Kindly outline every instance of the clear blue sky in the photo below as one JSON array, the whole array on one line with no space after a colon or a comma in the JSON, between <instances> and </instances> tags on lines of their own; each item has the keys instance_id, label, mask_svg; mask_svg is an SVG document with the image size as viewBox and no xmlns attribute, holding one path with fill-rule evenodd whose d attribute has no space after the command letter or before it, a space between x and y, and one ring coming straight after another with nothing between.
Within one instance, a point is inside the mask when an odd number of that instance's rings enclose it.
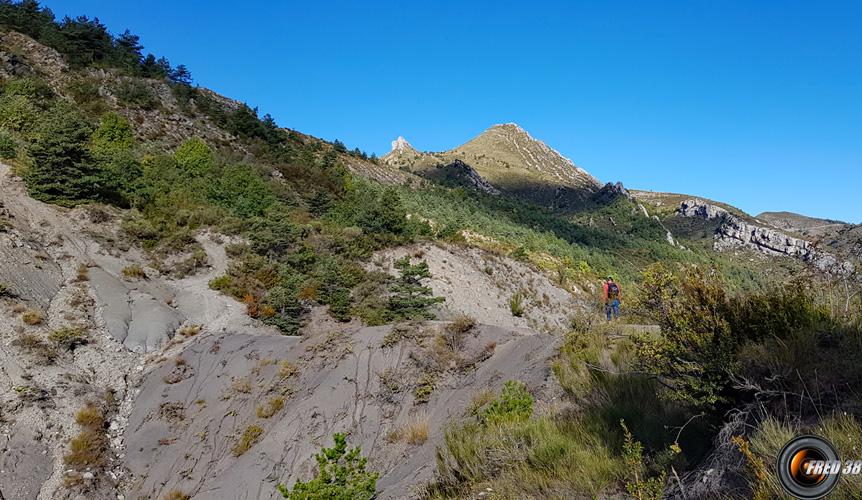
<instances>
[{"instance_id":1,"label":"clear blue sky","mask_svg":"<svg viewBox=\"0 0 862 500\"><path fill-rule=\"evenodd\" d=\"M688 193L726 201L754 214L767 210L787 210L862 223L862 2L776 0L728 1L532 2L390 1L286 2L53 0L45 2L55 13L96 15L116 34L127 28L140 35L147 49L189 67L198 83L271 113L281 125L382 155L393 138L402 134L420 150L448 150L496 123L514 121L604 181L621 181L628 187Z\"/></svg>"}]
</instances>

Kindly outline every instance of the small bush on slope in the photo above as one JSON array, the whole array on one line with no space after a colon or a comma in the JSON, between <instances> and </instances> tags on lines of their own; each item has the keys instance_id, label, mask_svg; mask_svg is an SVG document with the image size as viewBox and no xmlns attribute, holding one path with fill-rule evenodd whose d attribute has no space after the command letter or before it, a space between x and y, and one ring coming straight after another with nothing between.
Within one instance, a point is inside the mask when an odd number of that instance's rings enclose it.
<instances>
[{"instance_id":1,"label":"small bush on slope","mask_svg":"<svg viewBox=\"0 0 862 500\"><path fill-rule=\"evenodd\" d=\"M369 500L375 496L376 482L379 476L378 472L370 472L366 470L367 458L361 456L361 452L359 447L348 450L345 435L338 433L333 435L334 444L333 448L323 448L315 457L318 463L318 472L315 478L307 482L297 481L291 489L282 484L277 487L283 497L293 500Z\"/></svg>"}]
</instances>

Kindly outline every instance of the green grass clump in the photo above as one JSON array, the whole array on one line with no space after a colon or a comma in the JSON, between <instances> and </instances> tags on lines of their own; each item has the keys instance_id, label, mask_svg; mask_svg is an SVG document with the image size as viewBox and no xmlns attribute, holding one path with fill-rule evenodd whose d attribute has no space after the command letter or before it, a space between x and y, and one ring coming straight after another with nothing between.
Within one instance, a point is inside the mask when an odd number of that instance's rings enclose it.
<instances>
[{"instance_id":1,"label":"green grass clump","mask_svg":"<svg viewBox=\"0 0 862 500\"><path fill-rule=\"evenodd\" d=\"M520 291L511 297L509 301L510 309L511 314L516 317L522 317L525 311L524 304L524 296Z\"/></svg>"},{"instance_id":2,"label":"green grass clump","mask_svg":"<svg viewBox=\"0 0 862 500\"><path fill-rule=\"evenodd\" d=\"M53 331L49 335L49 340L59 348L70 351L75 349L76 347L87 344L90 338L88 333L83 327L65 327Z\"/></svg>"},{"instance_id":3,"label":"green grass clump","mask_svg":"<svg viewBox=\"0 0 862 500\"><path fill-rule=\"evenodd\" d=\"M609 449L600 429L589 426L590 422L558 420L548 416L538 418L505 420L493 425L474 423L450 426L444 433L444 449L439 453L435 481L427 486L427 497L456 498L468 495L473 484L490 484L495 492L503 497L540 497L552 495L591 496L598 494L622 479L625 472L625 463Z\"/></svg>"}]
</instances>

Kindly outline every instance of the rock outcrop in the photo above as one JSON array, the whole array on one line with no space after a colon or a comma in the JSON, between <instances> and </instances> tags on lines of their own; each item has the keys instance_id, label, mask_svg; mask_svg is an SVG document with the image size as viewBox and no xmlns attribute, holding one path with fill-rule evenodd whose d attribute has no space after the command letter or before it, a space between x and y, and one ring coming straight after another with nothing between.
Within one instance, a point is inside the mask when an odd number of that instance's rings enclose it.
<instances>
[{"instance_id":1,"label":"rock outcrop","mask_svg":"<svg viewBox=\"0 0 862 500\"><path fill-rule=\"evenodd\" d=\"M450 163L445 165L438 165L437 171L429 175L447 183L455 183L459 185L479 190L488 194L499 195L501 192L488 182L469 165L457 159Z\"/></svg>"},{"instance_id":2,"label":"rock outcrop","mask_svg":"<svg viewBox=\"0 0 862 500\"><path fill-rule=\"evenodd\" d=\"M628 191L621 182L614 183L608 182L599 190L593 194L591 198L593 202L601 204L606 204L620 197L624 197L629 199L633 199L632 195ZM646 215L646 209L641 206L644 214Z\"/></svg>"},{"instance_id":3,"label":"rock outcrop","mask_svg":"<svg viewBox=\"0 0 862 500\"><path fill-rule=\"evenodd\" d=\"M720 224L716 230L714 248L719 251L734 247L748 247L766 254L792 257L813 265L820 270L841 274L853 268L849 263L840 261L836 256L818 249L812 242L788 235L774 228L759 225L749 222L721 207L707 203L697 198L693 198L681 202L677 210L678 214L685 217L699 218L705 220L719 220Z\"/></svg>"}]
</instances>

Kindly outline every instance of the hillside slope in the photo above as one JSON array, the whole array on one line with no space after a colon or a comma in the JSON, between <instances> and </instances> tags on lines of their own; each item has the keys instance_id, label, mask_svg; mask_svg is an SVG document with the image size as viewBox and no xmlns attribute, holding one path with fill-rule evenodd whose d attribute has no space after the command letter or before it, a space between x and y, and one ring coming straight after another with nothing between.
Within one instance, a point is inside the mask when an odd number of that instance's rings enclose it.
<instances>
[{"instance_id":1,"label":"hillside slope","mask_svg":"<svg viewBox=\"0 0 862 500\"><path fill-rule=\"evenodd\" d=\"M94 18L58 20L36 4L0 2L0 23L18 28L0 32L0 466L0 499L268 499L281 497L278 487L311 480L322 470L314 456L340 432L379 478L362 487L373 498L618 498L643 487L676 498L680 487L709 499L731 491L745 498L762 489L730 436L744 436L766 468L781 437L757 438L783 424L782 434L832 424L829 436L862 436L857 395L860 296L846 275L809 273L805 266L828 256L816 245L725 205L682 195L635 192L597 180L514 124L498 125L448 153L420 153L401 137L384 160L277 125L269 115L190 83L189 71L142 51L132 34L113 36ZM622 321L605 321L602 283L611 274L624 290ZM787 286L804 275L807 286Z\"/></svg>"}]
</instances>

